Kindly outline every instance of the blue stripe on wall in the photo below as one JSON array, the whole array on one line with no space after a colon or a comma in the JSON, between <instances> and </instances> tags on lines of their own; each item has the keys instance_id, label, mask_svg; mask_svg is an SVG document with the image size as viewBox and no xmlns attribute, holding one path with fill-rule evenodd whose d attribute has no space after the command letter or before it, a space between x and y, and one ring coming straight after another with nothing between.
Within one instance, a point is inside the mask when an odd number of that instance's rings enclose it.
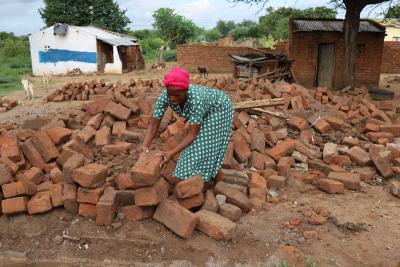
<instances>
[{"instance_id":1,"label":"blue stripe on wall","mask_svg":"<svg viewBox=\"0 0 400 267\"><path fill-rule=\"evenodd\" d=\"M96 57L96 52L89 52L73 51L69 50L51 49L51 50L47 52L43 51L39 51L39 62L42 63L55 63L60 62L71 61L89 63L95 63L97 62Z\"/></svg>"}]
</instances>

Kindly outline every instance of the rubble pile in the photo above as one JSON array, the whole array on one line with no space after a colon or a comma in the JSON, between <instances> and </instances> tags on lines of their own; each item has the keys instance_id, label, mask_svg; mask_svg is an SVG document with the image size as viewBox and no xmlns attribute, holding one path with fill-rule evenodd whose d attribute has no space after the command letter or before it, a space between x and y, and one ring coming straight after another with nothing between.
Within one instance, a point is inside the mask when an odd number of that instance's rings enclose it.
<instances>
[{"instance_id":1,"label":"rubble pile","mask_svg":"<svg viewBox=\"0 0 400 267\"><path fill-rule=\"evenodd\" d=\"M10 100L2 97L0 97L0 113L3 113L8 111L12 109L18 105L18 101L14 100Z\"/></svg>"},{"instance_id":2,"label":"rubble pile","mask_svg":"<svg viewBox=\"0 0 400 267\"><path fill-rule=\"evenodd\" d=\"M236 222L244 213L265 208L266 202L275 203L285 200L281 190L290 189L289 184L303 182L329 194L342 194L349 190L361 190L362 182L385 184L390 181L392 193L400 198L400 182L396 179L400 171L400 121L392 101L373 102L358 95L336 95L323 88L308 90L299 85L282 82L271 83L267 80L240 81L224 77L217 79L196 79L191 82L218 88L230 95L235 104L235 109L231 139L220 171L213 184L205 183L200 175L181 181L172 176L179 156L175 156L164 168L159 167L162 159L159 153L173 148L183 139L189 124L168 109L160 125L160 134L150 152L138 153L152 110L152 104L162 89L158 82L144 81L105 87L105 82L79 85L71 85L49 98L75 99L85 91L93 101L82 106L81 110L58 114L51 122L38 130L18 129L2 132L0 136L0 183L2 187L2 213L7 214L25 212L32 214L47 212L56 207L64 207L67 211L94 219L98 225L111 225L117 213L129 220L140 220L151 218L161 223L183 238L188 238L196 229L218 240L230 240L235 236ZM327 219L316 211L306 215L311 224L323 224ZM96 94L97 88L103 88L101 94Z\"/></svg>"}]
</instances>

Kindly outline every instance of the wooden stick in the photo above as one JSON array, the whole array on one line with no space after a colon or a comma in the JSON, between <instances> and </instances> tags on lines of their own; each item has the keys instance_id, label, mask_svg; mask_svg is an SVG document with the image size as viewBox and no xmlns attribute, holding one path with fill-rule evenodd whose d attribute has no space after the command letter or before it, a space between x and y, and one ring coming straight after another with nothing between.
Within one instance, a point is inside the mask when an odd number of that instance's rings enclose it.
<instances>
[{"instance_id":1,"label":"wooden stick","mask_svg":"<svg viewBox=\"0 0 400 267\"><path fill-rule=\"evenodd\" d=\"M282 98L276 98L274 99L267 99L251 101L247 101L236 103L234 108L237 109L256 108L264 107L269 106L276 106L283 105L284 103L284 99Z\"/></svg>"},{"instance_id":2,"label":"wooden stick","mask_svg":"<svg viewBox=\"0 0 400 267\"><path fill-rule=\"evenodd\" d=\"M288 119L288 116L285 114L281 112L276 112L263 109L259 108L252 108L252 110L258 111L264 113L272 115L278 117L285 119Z\"/></svg>"}]
</instances>

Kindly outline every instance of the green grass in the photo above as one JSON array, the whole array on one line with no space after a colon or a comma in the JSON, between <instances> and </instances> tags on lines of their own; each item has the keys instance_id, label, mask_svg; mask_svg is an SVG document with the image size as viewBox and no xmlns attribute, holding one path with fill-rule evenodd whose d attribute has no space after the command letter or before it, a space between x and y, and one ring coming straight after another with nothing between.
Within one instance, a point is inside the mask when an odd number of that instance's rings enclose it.
<instances>
[{"instance_id":1,"label":"green grass","mask_svg":"<svg viewBox=\"0 0 400 267\"><path fill-rule=\"evenodd\" d=\"M4 57L3 55L0 59L0 96L3 96L13 91L18 90L22 90L22 86L20 82L21 78L20 78L22 74L26 74L31 73L31 69L30 56Z\"/></svg>"}]
</instances>

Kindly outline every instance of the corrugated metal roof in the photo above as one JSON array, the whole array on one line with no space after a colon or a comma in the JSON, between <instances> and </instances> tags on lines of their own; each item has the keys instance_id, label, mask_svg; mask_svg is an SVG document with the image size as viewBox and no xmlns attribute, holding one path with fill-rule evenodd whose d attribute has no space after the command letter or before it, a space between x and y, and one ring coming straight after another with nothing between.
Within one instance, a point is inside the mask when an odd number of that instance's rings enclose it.
<instances>
[{"instance_id":1,"label":"corrugated metal roof","mask_svg":"<svg viewBox=\"0 0 400 267\"><path fill-rule=\"evenodd\" d=\"M139 45L136 38L127 36L120 34L112 32L99 28L92 26L75 26L79 29L85 32L96 36L97 38L98 39L107 43L114 46L130 46Z\"/></svg>"},{"instance_id":2,"label":"corrugated metal roof","mask_svg":"<svg viewBox=\"0 0 400 267\"><path fill-rule=\"evenodd\" d=\"M267 59L267 57L250 58L242 56L232 55L231 56L232 58L240 62L254 62L261 61Z\"/></svg>"},{"instance_id":3,"label":"corrugated metal roof","mask_svg":"<svg viewBox=\"0 0 400 267\"><path fill-rule=\"evenodd\" d=\"M292 19L292 26L293 32L302 32L323 31L328 31L343 32L343 20L324 20ZM367 20L361 20L360 23L359 32L385 32L385 30L376 25L372 22Z\"/></svg>"}]
</instances>

